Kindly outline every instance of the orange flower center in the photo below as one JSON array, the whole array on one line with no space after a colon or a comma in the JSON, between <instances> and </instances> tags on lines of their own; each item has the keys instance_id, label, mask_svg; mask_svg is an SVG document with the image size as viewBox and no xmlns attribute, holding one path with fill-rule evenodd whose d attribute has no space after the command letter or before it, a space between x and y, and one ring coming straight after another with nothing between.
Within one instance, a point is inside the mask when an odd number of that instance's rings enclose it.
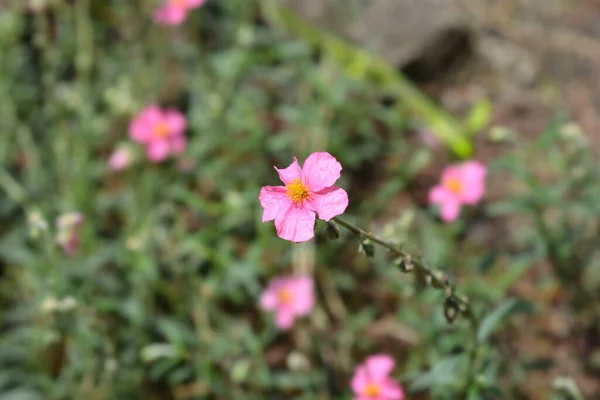
<instances>
[{"instance_id":1,"label":"orange flower center","mask_svg":"<svg viewBox=\"0 0 600 400\"><path fill-rule=\"evenodd\" d=\"M161 139L162 139L168 136L170 132L169 127L165 122L159 122L154 126L153 131L155 137Z\"/></svg>"},{"instance_id":2,"label":"orange flower center","mask_svg":"<svg viewBox=\"0 0 600 400\"><path fill-rule=\"evenodd\" d=\"M292 300L292 294L290 290L286 288L280 289L277 295L279 302L283 304L287 304L291 302Z\"/></svg>"},{"instance_id":3,"label":"orange flower center","mask_svg":"<svg viewBox=\"0 0 600 400\"><path fill-rule=\"evenodd\" d=\"M171 4L180 7L186 7L187 5L187 0L171 0Z\"/></svg>"},{"instance_id":4,"label":"orange flower center","mask_svg":"<svg viewBox=\"0 0 600 400\"><path fill-rule=\"evenodd\" d=\"M462 190L462 183L459 179L455 178L449 178L445 183L446 188L451 192L455 194L459 194Z\"/></svg>"},{"instance_id":5,"label":"orange flower center","mask_svg":"<svg viewBox=\"0 0 600 400\"><path fill-rule=\"evenodd\" d=\"M287 184L286 189L286 195L291 201L297 205L301 204L304 201L310 198L310 191L309 187L301 182L300 179L297 178Z\"/></svg>"},{"instance_id":6,"label":"orange flower center","mask_svg":"<svg viewBox=\"0 0 600 400\"><path fill-rule=\"evenodd\" d=\"M380 395L381 393L381 389L379 385L375 383L370 383L364 388L364 392L363 394L368 397L375 397Z\"/></svg>"}]
</instances>

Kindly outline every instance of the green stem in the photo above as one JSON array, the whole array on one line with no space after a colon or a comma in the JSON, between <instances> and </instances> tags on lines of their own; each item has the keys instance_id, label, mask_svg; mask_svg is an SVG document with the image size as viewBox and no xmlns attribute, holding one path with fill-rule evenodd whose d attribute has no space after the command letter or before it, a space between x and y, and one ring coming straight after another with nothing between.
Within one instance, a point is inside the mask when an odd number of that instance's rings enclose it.
<instances>
[{"instance_id":1,"label":"green stem","mask_svg":"<svg viewBox=\"0 0 600 400\"><path fill-rule=\"evenodd\" d=\"M373 234L341 220L337 216L332 219L341 226L355 234L361 236L368 238L373 242L387 249L393 254L399 257L410 259L413 266L422 272L425 276L429 276L432 284L436 287L442 288L446 294L446 298L451 300L459 307L459 311L470 320L474 318L474 314L468 299L464 297L455 295L453 287L443 273L434 270L423 262L419 257L413 257L408 253L393 245Z\"/></svg>"},{"instance_id":2,"label":"green stem","mask_svg":"<svg viewBox=\"0 0 600 400\"><path fill-rule=\"evenodd\" d=\"M449 301L454 304L462 316L466 318L470 325L471 339L471 345L468 356L469 360L467 376L467 382L465 386L466 391L474 380L476 367L478 348L477 333L479 329L479 318L474 311L468 298L463 296L457 296L454 292L454 288L445 275L440 271L435 270L425 264L421 258L412 256L408 253L396 246L391 244L375 235L340 219L334 216L333 221L359 237L366 238L390 251L394 256L399 257L405 260L410 260L410 264L426 277L427 279L434 287L443 289L446 297L446 302Z\"/></svg>"}]
</instances>

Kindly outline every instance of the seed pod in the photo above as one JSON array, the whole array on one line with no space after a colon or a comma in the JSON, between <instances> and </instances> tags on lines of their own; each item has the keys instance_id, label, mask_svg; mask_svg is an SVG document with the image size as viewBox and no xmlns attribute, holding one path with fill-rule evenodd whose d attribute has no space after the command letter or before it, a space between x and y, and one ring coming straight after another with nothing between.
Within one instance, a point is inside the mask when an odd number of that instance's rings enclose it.
<instances>
[{"instance_id":1,"label":"seed pod","mask_svg":"<svg viewBox=\"0 0 600 400\"><path fill-rule=\"evenodd\" d=\"M456 303L456 302L451 299L452 298L447 298L444 304L444 315L448 323L453 323L459 313L459 308Z\"/></svg>"},{"instance_id":2,"label":"seed pod","mask_svg":"<svg viewBox=\"0 0 600 400\"><path fill-rule=\"evenodd\" d=\"M396 258L394 261L394 265L396 265L402 272L406 273L410 272L414 269L414 265L412 262L410 255L406 255L406 256Z\"/></svg>"},{"instance_id":3,"label":"seed pod","mask_svg":"<svg viewBox=\"0 0 600 400\"><path fill-rule=\"evenodd\" d=\"M449 282L447 277L446 274L440 271L433 271L433 276L432 283L433 287L437 288L438 289L443 289L447 286Z\"/></svg>"},{"instance_id":4,"label":"seed pod","mask_svg":"<svg viewBox=\"0 0 600 400\"><path fill-rule=\"evenodd\" d=\"M403 271L407 273L413 271L414 269L414 265L412 261L412 259L410 255L405 255L402 259L402 263L400 266Z\"/></svg>"},{"instance_id":5,"label":"seed pod","mask_svg":"<svg viewBox=\"0 0 600 400\"><path fill-rule=\"evenodd\" d=\"M359 252L366 255L368 257L373 257L375 251L374 246L370 239L362 236L361 241L359 248Z\"/></svg>"}]
</instances>

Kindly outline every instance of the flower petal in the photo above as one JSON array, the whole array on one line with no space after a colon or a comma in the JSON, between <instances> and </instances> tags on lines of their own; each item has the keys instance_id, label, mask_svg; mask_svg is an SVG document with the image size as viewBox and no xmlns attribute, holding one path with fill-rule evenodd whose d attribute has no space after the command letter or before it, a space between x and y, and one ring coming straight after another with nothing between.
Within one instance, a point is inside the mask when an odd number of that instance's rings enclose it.
<instances>
[{"instance_id":1,"label":"flower petal","mask_svg":"<svg viewBox=\"0 0 600 400\"><path fill-rule=\"evenodd\" d=\"M455 164L445 167L441 176L441 186L447 187L449 181L457 181L462 183L462 175L461 164Z\"/></svg>"},{"instance_id":2,"label":"flower petal","mask_svg":"<svg viewBox=\"0 0 600 400\"><path fill-rule=\"evenodd\" d=\"M317 192L323 189L334 185L341 175L342 166L333 156L326 152L317 152L311 154L304 162L302 169L307 182L313 192Z\"/></svg>"},{"instance_id":3,"label":"flower petal","mask_svg":"<svg viewBox=\"0 0 600 400\"><path fill-rule=\"evenodd\" d=\"M381 382L387 379L390 373L394 366L394 362L391 356L383 354L378 355L374 355L367 358L365 364L369 378L377 382Z\"/></svg>"},{"instance_id":4,"label":"flower petal","mask_svg":"<svg viewBox=\"0 0 600 400\"><path fill-rule=\"evenodd\" d=\"M166 140L155 140L147 145L147 155L151 162L160 162L167 158L170 152L170 143Z\"/></svg>"},{"instance_id":5,"label":"flower petal","mask_svg":"<svg viewBox=\"0 0 600 400\"><path fill-rule=\"evenodd\" d=\"M129 135L131 139L138 142L145 143L151 140L154 126L162 120L163 116L161 109L156 105L149 105L133 119L129 127Z\"/></svg>"},{"instance_id":6,"label":"flower petal","mask_svg":"<svg viewBox=\"0 0 600 400\"><path fill-rule=\"evenodd\" d=\"M264 186L261 190L259 196L260 203L263 208L262 222L265 222L273 220L281 213L286 212L291 203L286 194L286 189L282 186Z\"/></svg>"},{"instance_id":7,"label":"flower petal","mask_svg":"<svg viewBox=\"0 0 600 400\"><path fill-rule=\"evenodd\" d=\"M381 397L387 400L403 400L405 395L401 385L391 379L381 385Z\"/></svg>"},{"instance_id":8,"label":"flower petal","mask_svg":"<svg viewBox=\"0 0 600 400\"><path fill-rule=\"evenodd\" d=\"M183 114L178 111L174 109L168 109L164 114L164 119L169 129L169 136L179 136L183 134L187 126L187 121Z\"/></svg>"},{"instance_id":9,"label":"flower petal","mask_svg":"<svg viewBox=\"0 0 600 400\"><path fill-rule=\"evenodd\" d=\"M296 157L294 157L294 161L287 168L283 169L278 169L276 166L275 168L277 171L282 182L286 185L295 179L299 179L303 180L304 176L301 169L299 165Z\"/></svg>"},{"instance_id":10,"label":"flower petal","mask_svg":"<svg viewBox=\"0 0 600 400\"><path fill-rule=\"evenodd\" d=\"M202 6L207 1L205 0L187 0L187 7L189 8L193 8Z\"/></svg>"},{"instance_id":11,"label":"flower petal","mask_svg":"<svg viewBox=\"0 0 600 400\"><path fill-rule=\"evenodd\" d=\"M482 164L476 161L467 161L461 165L461 178L463 185L463 190L461 194L461 199L464 203L474 205L483 197L485 190L485 179L487 168Z\"/></svg>"},{"instance_id":12,"label":"flower petal","mask_svg":"<svg viewBox=\"0 0 600 400\"><path fill-rule=\"evenodd\" d=\"M287 330L291 328L293 324L295 317L293 313L290 309L286 308L280 308L276 313L275 320L275 324L279 329L283 330Z\"/></svg>"},{"instance_id":13,"label":"flower petal","mask_svg":"<svg viewBox=\"0 0 600 400\"><path fill-rule=\"evenodd\" d=\"M293 297L293 305L295 314L301 316L309 314L314 306L314 285L312 277L308 276L300 276L294 278L292 285Z\"/></svg>"},{"instance_id":14,"label":"flower petal","mask_svg":"<svg viewBox=\"0 0 600 400\"><path fill-rule=\"evenodd\" d=\"M460 212L461 204L457 198L450 198L441 204L440 212L440 216L442 220L446 222L450 222L458 218Z\"/></svg>"},{"instance_id":15,"label":"flower petal","mask_svg":"<svg viewBox=\"0 0 600 400\"><path fill-rule=\"evenodd\" d=\"M363 390L367 385L369 383L367 374L366 367L360 364L355 370L355 372L351 382L351 387L354 393L358 395L358 394L362 393Z\"/></svg>"},{"instance_id":16,"label":"flower petal","mask_svg":"<svg viewBox=\"0 0 600 400\"><path fill-rule=\"evenodd\" d=\"M428 200L430 204L442 204L450 200L452 200L456 197L442 185L438 185L433 187L430 191L428 195Z\"/></svg>"},{"instance_id":17,"label":"flower petal","mask_svg":"<svg viewBox=\"0 0 600 400\"><path fill-rule=\"evenodd\" d=\"M268 311L272 311L276 309L278 304L278 300L277 298L276 291L268 288L261 294L260 301L260 307L264 310Z\"/></svg>"},{"instance_id":18,"label":"flower petal","mask_svg":"<svg viewBox=\"0 0 600 400\"><path fill-rule=\"evenodd\" d=\"M119 171L124 169L128 167L133 159L133 155L129 149L125 148L121 148L114 151L111 155L108 162L109 168L113 171Z\"/></svg>"},{"instance_id":19,"label":"flower petal","mask_svg":"<svg viewBox=\"0 0 600 400\"><path fill-rule=\"evenodd\" d=\"M307 203L307 206L318 213L319 218L325 221L329 221L332 218L343 213L348 205L348 196L346 191L341 188L334 186L332 186L312 194L312 200Z\"/></svg>"},{"instance_id":20,"label":"flower petal","mask_svg":"<svg viewBox=\"0 0 600 400\"><path fill-rule=\"evenodd\" d=\"M302 242L307 241L314 237L314 227L316 216L314 212L305 207L296 207L294 204L290 203L287 209L282 213L278 214L275 220L275 224L278 236L284 239L294 242Z\"/></svg>"},{"instance_id":21,"label":"flower petal","mask_svg":"<svg viewBox=\"0 0 600 400\"><path fill-rule=\"evenodd\" d=\"M154 17L155 22L162 25L169 25L174 26L179 25L185 20L187 12L187 8L168 3L160 7L155 10Z\"/></svg>"}]
</instances>

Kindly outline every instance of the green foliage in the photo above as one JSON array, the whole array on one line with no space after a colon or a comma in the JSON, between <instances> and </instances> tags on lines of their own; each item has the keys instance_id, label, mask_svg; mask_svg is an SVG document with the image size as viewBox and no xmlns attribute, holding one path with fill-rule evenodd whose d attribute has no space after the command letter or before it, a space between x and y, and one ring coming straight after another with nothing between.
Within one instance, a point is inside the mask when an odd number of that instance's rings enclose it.
<instances>
[{"instance_id":1,"label":"green foliage","mask_svg":"<svg viewBox=\"0 0 600 400\"><path fill-rule=\"evenodd\" d=\"M411 133L416 118L454 136L456 153L469 154L471 143L462 141L462 128L408 83L394 78L415 116L381 105L379 88L359 78L366 64L341 65L335 57L315 61L311 44L257 22L261 6L255 1L213 1L191 13L185 24L177 28L160 27L151 22L156 1L55 0L44 13L27 13L23 1L13 1L0 17L0 399L348 399L353 368L372 353L390 353L398 363L394 375L408 391L427 392L431 398L512 398L529 371L525 360L515 360L500 347L504 331L515 327L511 317L527 303L510 292L535 261L551 260L558 277L572 287L573 304L590 318L578 293L598 293L595 245L598 204L597 169L577 139L564 139L565 125L559 121L536 143L519 147L489 167L492 177L509 169L510 178L523 184L495 204L465 210L463 219L446 226L412 197L412 188L440 158L429 149L416 145ZM325 149L345 166L339 184L351 194L346 219L371 229L426 261L457 283L457 294L468 294L480 326L474 337L465 318L448 325L443 313L444 291L427 289L428 281L414 271L400 272L384 249L319 222L315 240L300 246L278 239L271 224L260 223L259 187L278 183L274 167ZM152 165L134 143L136 161L128 170L112 173L106 163L114 148L129 141L126 130L132 117L150 102L175 107L187 115L189 144L182 158ZM271 316L258 309L258 298L270 277L298 272L314 274L318 301L311 315L298 321L291 332L277 332ZM530 218L528 228L515 232L516 252L465 241L481 214L487 219L521 213ZM75 210L85 215L78 252L70 258L56 245L56 217ZM528 157L542 148L559 181L551 186L539 179ZM477 104L466 122L472 134L488 122L489 104ZM572 390L572 385L562 381L556 391ZM541 312L538 304L524 311ZM369 257L356 253L359 245Z\"/></svg>"}]
</instances>

